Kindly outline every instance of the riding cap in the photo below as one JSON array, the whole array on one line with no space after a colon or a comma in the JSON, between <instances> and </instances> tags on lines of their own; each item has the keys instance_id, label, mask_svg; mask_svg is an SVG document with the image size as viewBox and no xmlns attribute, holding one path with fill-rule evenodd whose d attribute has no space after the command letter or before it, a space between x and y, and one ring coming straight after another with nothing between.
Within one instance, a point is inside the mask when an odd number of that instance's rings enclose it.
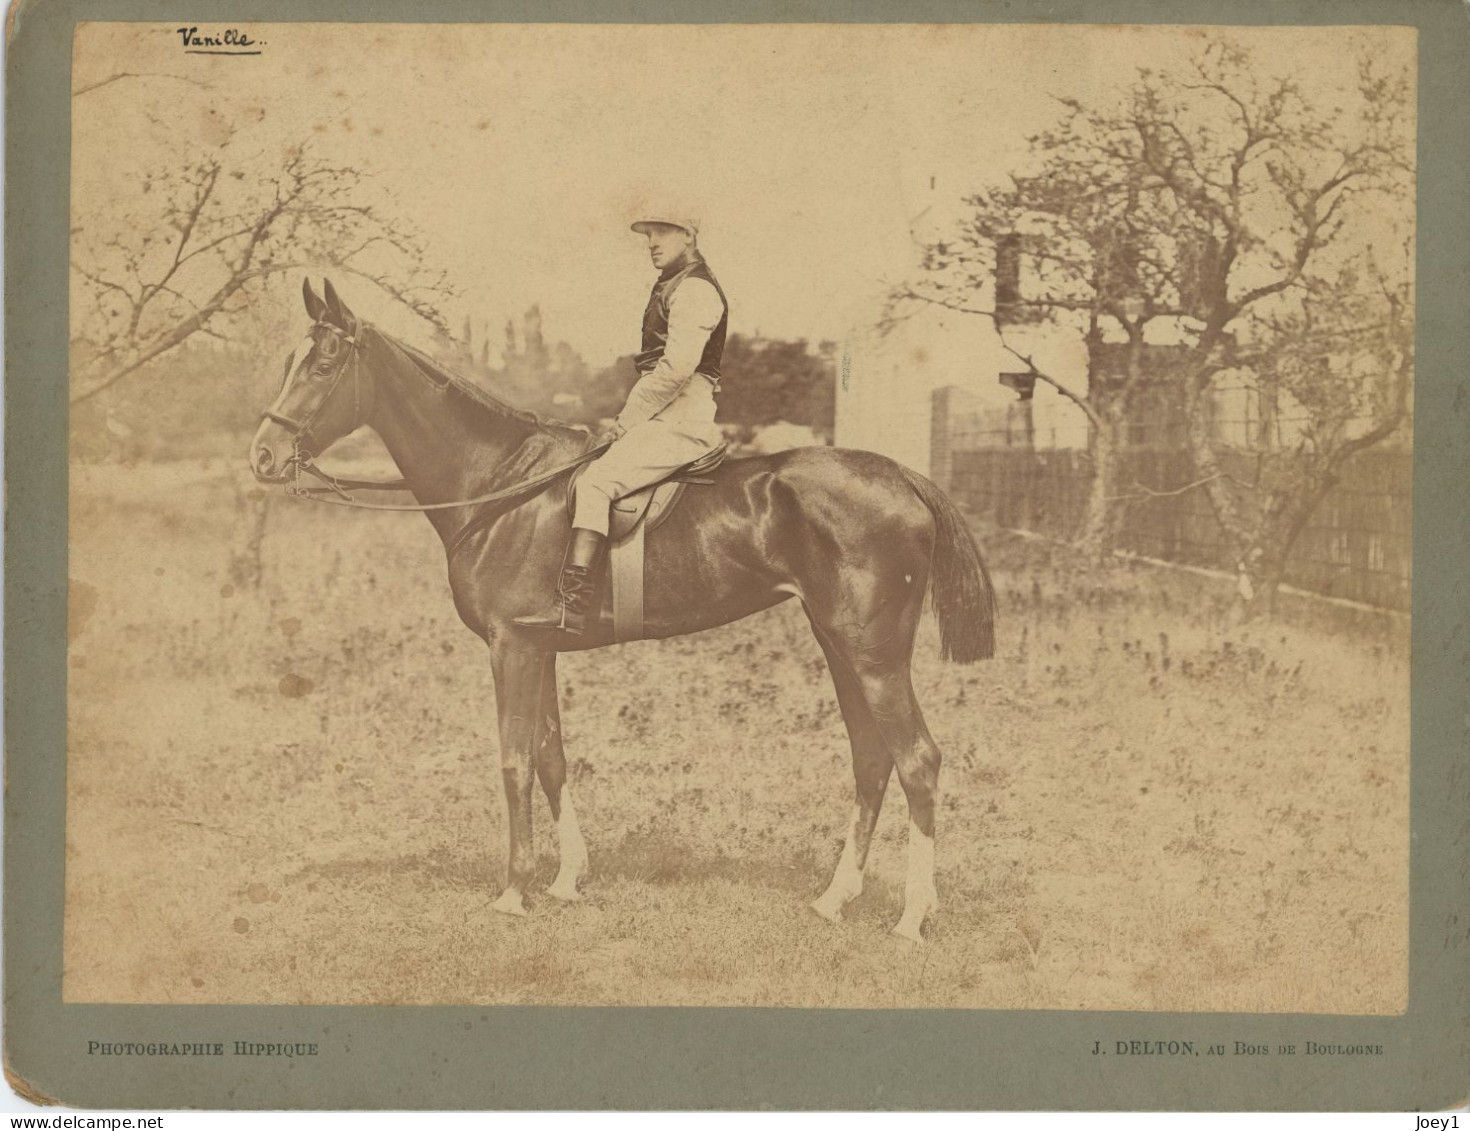
<instances>
[{"instance_id":1,"label":"riding cap","mask_svg":"<svg viewBox=\"0 0 1470 1131\"><path fill-rule=\"evenodd\" d=\"M666 225L682 229L693 237L697 237L700 221L696 218L667 218L664 214L654 216L650 216L635 222L631 225L631 230L640 234L646 234L650 225Z\"/></svg>"}]
</instances>

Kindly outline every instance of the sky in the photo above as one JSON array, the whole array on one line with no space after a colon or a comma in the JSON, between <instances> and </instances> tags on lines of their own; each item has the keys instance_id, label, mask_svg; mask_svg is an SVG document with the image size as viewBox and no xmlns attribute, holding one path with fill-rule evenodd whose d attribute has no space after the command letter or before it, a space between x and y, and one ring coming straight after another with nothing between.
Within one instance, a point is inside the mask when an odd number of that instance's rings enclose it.
<instances>
[{"instance_id":1,"label":"sky","mask_svg":"<svg viewBox=\"0 0 1470 1131\"><path fill-rule=\"evenodd\" d=\"M79 95L74 102L73 215L104 217L138 188L146 169L178 162L221 141L227 121L240 130L232 146L269 163L306 138L320 155L356 165L392 194L425 237L430 256L463 294L447 305L451 325L487 322L496 343L504 320L539 302L548 339L568 341L594 366L633 350L653 269L629 222L646 209L672 207L700 216L702 248L730 298L734 332L838 341L875 319L886 287L913 270L915 217L949 213L967 189L1002 177L1025 159L1026 137L1056 119L1056 96L1097 97L1132 77L1136 66L1176 64L1201 42L1197 29L1011 26L717 25L236 25L259 42L259 56L186 55L175 25L87 24L79 27L74 56L74 91L124 70L141 76ZM1350 82L1355 42L1412 59L1412 30L1311 28L1234 32L1258 51L1263 67L1306 65L1309 85ZM360 314L403 332L412 330L381 296L349 283L342 289ZM299 304L299 278L272 282L271 300Z\"/></svg>"}]
</instances>

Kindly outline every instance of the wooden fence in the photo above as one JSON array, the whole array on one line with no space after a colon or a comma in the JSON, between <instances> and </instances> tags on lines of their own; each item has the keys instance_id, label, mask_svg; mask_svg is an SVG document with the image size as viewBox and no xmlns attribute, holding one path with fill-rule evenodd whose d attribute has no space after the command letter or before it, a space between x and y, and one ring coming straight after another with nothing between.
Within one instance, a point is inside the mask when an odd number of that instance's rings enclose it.
<instances>
[{"instance_id":1,"label":"wooden fence","mask_svg":"<svg viewBox=\"0 0 1470 1131\"><path fill-rule=\"evenodd\" d=\"M1410 609L1412 452L1396 446L1361 451L1346 463L1341 476L1300 535L1287 568L1286 583L1308 591L1402 611ZM935 415L932 467L935 477L968 512L1001 526L1067 540L1077 535L1085 516L1093 469L1089 451L1079 448L1037 449L1016 441L1014 429L987 429L955 416L947 405ZM1170 562L1235 571L1226 541L1203 488L1165 496L1148 493L1175 490L1196 478L1188 453L1176 447L1137 446L1120 451L1119 492L1125 496L1116 539L1117 548ZM1246 476L1251 456L1237 452L1241 466L1225 470Z\"/></svg>"}]
</instances>

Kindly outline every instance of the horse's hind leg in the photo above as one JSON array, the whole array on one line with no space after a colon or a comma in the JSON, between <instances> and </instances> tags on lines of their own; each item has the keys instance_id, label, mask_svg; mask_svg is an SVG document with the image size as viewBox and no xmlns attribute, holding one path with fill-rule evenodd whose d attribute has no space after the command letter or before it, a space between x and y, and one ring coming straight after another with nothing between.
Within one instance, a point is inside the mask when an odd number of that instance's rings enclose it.
<instances>
[{"instance_id":1,"label":"horse's hind leg","mask_svg":"<svg viewBox=\"0 0 1470 1131\"><path fill-rule=\"evenodd\" d=\"M892 747L909 808L907 840L907 870L903 913L893 932L919 942L925 918L939 906L935 881L935 823L941 754L928 731L915 696L908 670L893 674L869 700L875 713L885 710L892 721Z\"/></svg>"},{"instance_id":2,"label":"horse's hind leg","mask_svg":"<svg viewBox=\"0 0 1470 1131\"><path fill-rule=\"evenodd\" d=\"M875 580L856 612L850 607L840 616L826 616L823 630L838 661L852 675L880 747L896 768L908 802L907 870L904 909L894 933L919 941L925 919L938 905L934 877L934 842L940 751L927 730L913 690L909 668L913 640L922 606L924 574L917 569L905 575L906 594L893 584Z\"/></svg>"},{"instance_id":3,"label":"horse's hind leg","mask_svg":"<svg viewBox=\"0 0 1470 1131\"><path fill-rule=\"evenodd\" d=\"M925 919L939 904L934 878L935 858L934 843L940 751L928 732L914 694L906 658L902 666L877 668L859 675L864 698L883 743L892 758L908 802L907 869L903 912L894 933L919 942Z\"/></svg>"},{"instance_id":4,"label":"horse's hind leg","mask_svg":"<svg viewBox=\"0 0 1470 1131\"><path fill-rule=\"evenodd\" d=\"M862 892L864 870L874 831L893 766L892 758L874 725L859 683L829 639L814 623L814 630L826 656L851 744L855 787L855 805L842 851L828 889L811 905L818 914L832 921L839 920L844 906Z\"/></svg>"},{"instance_id":5,"label":"horse's hind leg","mask_svg":"<svg viewBox=\"0 0 1470 1131\"><path fill-rule=\"evenodd\" d=\"M559 871L546 893L559 900L570 902L582 899L576 887L587 871L588 854L566 779L566 765L560 721L556 669L556 653L547 655L541 674L541 707L537 720L536 739L536 770L556 825L559 854Z\"/></svg>"}]
</instances>

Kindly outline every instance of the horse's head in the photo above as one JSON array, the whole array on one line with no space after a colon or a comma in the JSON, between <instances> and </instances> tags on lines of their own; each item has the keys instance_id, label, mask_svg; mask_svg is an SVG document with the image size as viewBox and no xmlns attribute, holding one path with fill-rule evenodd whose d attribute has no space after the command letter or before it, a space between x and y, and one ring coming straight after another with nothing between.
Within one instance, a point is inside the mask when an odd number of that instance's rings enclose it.
<instances>
[{"instance_id":1,"label":"horse's head","mask_svg":"<svg viewBox=\"0 0 1470 1131\"><path fill-rule=\"evenodd\" d=\"M360 358L363 324L341 301L329 280L324 282L324 299L316 296L308 280L302 285L306 309L313 322L310 332L286 360L282 386L273 404L266 411L251 446L251 466L258 480L272 483L284 481L299 461L321 454L326 448L364 423L370 409L371 387Z\"/></svg>"}]
</instances>

